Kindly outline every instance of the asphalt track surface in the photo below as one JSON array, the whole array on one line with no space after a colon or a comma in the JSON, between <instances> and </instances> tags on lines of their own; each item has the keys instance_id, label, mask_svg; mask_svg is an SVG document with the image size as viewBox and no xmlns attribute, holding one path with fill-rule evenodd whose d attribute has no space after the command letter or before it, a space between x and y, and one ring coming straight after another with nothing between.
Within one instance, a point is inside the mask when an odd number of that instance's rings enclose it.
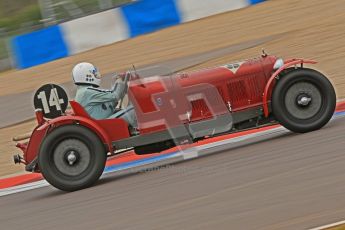
<instances>
[{"instance_id":1,"label":"asphalt track surface","mask_svg":"<svg viewBox=\"0 0 345 230\"><path fill-rule=\"evenodd\" d=\"M58 191L51 187L46 187L21 193L0 197L0 217L1 229L249 229L306 229L342 220L345 215L345 147L345 117L335 119L320 131L304 134L295 134L288 132L281 132L268 136L261 136L245 142L207 156L146 172L132 173L120 176L109 174L94 187L80 191L69 193Z\"/></svg>"}]
</instances>

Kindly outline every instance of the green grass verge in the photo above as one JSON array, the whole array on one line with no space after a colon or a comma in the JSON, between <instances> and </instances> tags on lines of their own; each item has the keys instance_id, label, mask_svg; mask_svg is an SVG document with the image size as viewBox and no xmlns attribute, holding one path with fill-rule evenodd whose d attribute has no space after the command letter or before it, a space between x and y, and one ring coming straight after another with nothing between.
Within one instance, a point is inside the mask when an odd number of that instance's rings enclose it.
<instances>
[{"instance_id":1,"label":"green grass verge","mask_svg":"<svg viewBox=\"0 0 345 230\"><path fill-rule=\"evenodd\" d=\"M9 34L13 33L24 27L30 28L35 25L36 26L42 26L41 19L41 15L40 8L36 1L32 2L31 4L25 5L21 7L15 8L13 5L11 8L11 2L17 2L15 1L9 1L6 6L12 9L12 13L6 12L3 8L0 12L0 28L4 28ZM92 13L100 12L98 0L74 0L73 2L83 11L85 15ZM57 19L63 21L72 19L68 12L61 6L56 8ZM112 0L113 6L118 6L130 2L130 0ZM0 0L0 3L4 1L5 0ZM19 3L12 3L17 5ZM0 6L3 5L5 4L0 4Z\"/></svg>"},{"instance_id":2,"label":"green grass verge","mask_svg":"<svg viewBox=\"0 0 345 230\"><path fill-rule=\"evenodd\" d=\"M6 41L5 36L7 37L29 32L34 29L43 28L43 24L41 21L41 14L39 5L37 0L0 0L0 29L6 31L6 34L0 35L0 58L6 58L8 55L6 47ZM99 6L99 0L74 0L73 2L82 10L85 15L96 13L100 11ZM65 21L73 19L64 8L60 6L61 7L56 8L57 20L60 21ZM118 6L129 2L132 0L112 0L113 6ZM57 0L54 2L58 2Z\"/></svg>"},{"instance_id":3,"label":"green grass verge","mask_svg":"<svg viewBox=\"0 0 345 230\"><path fill-rule=\"evenodd\" d=\"M0 38L0 59L6 58L8 57L8 53L7 48L6 39L4 38Z\"/></svg>"}]
</instances>

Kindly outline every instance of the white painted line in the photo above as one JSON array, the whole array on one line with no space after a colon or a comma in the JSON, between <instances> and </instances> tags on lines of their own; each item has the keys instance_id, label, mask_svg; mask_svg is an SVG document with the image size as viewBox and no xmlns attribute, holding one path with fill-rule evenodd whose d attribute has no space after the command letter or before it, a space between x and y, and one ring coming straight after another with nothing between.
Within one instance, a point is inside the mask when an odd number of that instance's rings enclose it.
<instances>
[{"instance_id":1,"label":"white painted line","mask_svg":"<svg viewBox=\"0 0 345 230\"><path fill-rule=\"evenodd\" d=\"M4 189L0 189L0 197L8 195L22 192L31 190L48 186L49 184L47 181L43 180L35 182L34 182L17 186Z\"/></svg>"},{"instance_id":2,"label":"white painted line","mask_svg":"<svg viewBox=\"0 0 345 230\"><path fill-rule=\"evenodd\" d=\"M334 223L318 227L310 229L308 230L323 230L328 228L335 227L339 225L345 224L345 220L341 221Z\"/></svg>"},{"instance_id":3,"label":"white painted line","mask_svg":"<svg viewBox=\"0 0 345 230\"><path fill-rule=\"evenodd\" d=\"M188 160L190 159L197 158L199 156L197 147L193 147L190 149L183 150L180 152L184 160Z\"/></svg>"},{"instance_id":4,"label":"white painted line","mask_svg":"<svg viewBox=\"0 0 345 230\"><path fill-rule=\"evenodd\" d=\"M276 128L270 129L268 130L255 133L249 134L242 136L224 140L207 144L200 146L196 147L199 148L201 150L209 149L220 146L225 145L231 144L232 143L236 143L251 139L251 138L260 137L267 135L272 135L270 134L289 132L288 130L282 127L278 127Z\"/></svg>"}]
</instances>

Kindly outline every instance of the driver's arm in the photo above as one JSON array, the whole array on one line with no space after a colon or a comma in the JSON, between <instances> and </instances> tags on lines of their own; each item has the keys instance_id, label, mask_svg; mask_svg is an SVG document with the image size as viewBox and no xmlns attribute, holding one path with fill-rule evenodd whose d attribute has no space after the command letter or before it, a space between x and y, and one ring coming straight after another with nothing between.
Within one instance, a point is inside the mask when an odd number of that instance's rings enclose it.
<instances>
[{"instance_id":1,"label":"driver's arm","mask_svg":"<svg viewBox=\"0 0 345 230\"><path fill-rule=\"evenodd\" d=\"M92 105L93 104L97 104L105 102L112 102L116 103L125 95L123 95L126 88L125 84L122 82L118 82L115 87L111 90L107 90L95 88L88 88L88 89L91 94L89 103Z\"/></svg>"}]
</instances>

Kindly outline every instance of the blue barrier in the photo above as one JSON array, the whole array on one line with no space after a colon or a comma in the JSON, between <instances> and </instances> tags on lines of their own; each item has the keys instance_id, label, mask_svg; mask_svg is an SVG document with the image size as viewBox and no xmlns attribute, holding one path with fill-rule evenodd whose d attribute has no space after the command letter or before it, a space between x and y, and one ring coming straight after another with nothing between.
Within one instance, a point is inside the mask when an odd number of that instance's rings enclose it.
<instances>
[{"instance_id":1,"label":"blue barrier","mask_svg":"<svg viewBox=\"0 0 345 230\"><path fill-rule=\"evenodd\" d=\"M14 50L15 56L16 67L21 69L30 67L34 66L55 60L61 58L68 56L68 51L67 46L63 39L63 36L59 25L50 27L34 32L14 37L12 40L12 49Z\"/></svg>"},{"instance_id":2,"label":"blue barrier","mask_svg":"<svg viewBox=\"0 0 345 230\"><path fill-rule=\"evenodd\" d=\"M249 4L253 5L256 4L266 1L264 0L249 0Z\"/></svg>"},{"instance_id":3,"label":"blue barrier","mask_svg":"<svg viewBox=\"0 0 345 230\"><path fill-rule=\"evenodd\" d=\"M139 1L129 5L122 7L122 10L129 27L130 37L134 37L143 34L148 33L171 26L179 24L181 20L174 0L161 0L158 2L155 0L145 0L143 1Z\"/></svg>"}]
</instances>

